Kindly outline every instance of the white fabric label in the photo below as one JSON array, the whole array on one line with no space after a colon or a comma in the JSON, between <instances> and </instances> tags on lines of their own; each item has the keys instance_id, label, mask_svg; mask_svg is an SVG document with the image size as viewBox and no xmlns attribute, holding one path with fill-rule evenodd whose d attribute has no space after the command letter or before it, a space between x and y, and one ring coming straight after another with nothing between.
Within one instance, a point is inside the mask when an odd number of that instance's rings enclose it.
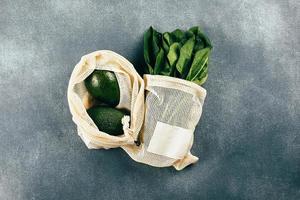
<instances>
[{"instance_id":1,"label":"white fabric label","mask_svg":"<svg viewBox=\"0 0 300 200\"><path fill-rule=\"evenodd\" d=\"M169 157L175 159L181 159L186 155L189 150L190 145L193 135L193 130L191 129L185 129L177 126L173 126L162 122L157 122L154 132L154 133L150 141L147 151L156 154Z\"/></svg>"}]
</instances>

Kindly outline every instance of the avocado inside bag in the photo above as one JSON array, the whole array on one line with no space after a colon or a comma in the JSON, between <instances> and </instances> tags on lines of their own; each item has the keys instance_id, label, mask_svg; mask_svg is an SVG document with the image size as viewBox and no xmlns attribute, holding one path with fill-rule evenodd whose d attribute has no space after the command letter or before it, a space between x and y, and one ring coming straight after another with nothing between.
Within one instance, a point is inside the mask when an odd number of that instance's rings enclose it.
<instances>
[{"instance_id":1,"label":"avocado inside bag","mask_svg":"<svg viewBox=\"0 0 300 200\"><path fill-rule=\"evenodd\" d=\"M130 62L118 54L107 50L100 50L102 51L97 51L82 57L79 63L75 66L70 79L68 89L68 101L73 120L77 126L78 133L88 148L94 149L103 148L112 148L130 144L134 144L143 123L144 109L144 83L142 78L138 74ZM96 102L95 100L87 90L84 80L95 70L104 70L113 72L116 76L120 92L120 98L116 108L122 109L126 109L130 111L130 116L123 117L122 120L124 134L119 136L113 136L99 130L94 122L87 113L87 109L93 106Z\"/></svg>"},{"instance_id":2,"label":"avocado inside bag","mask_svg":"<svg viewBox=\"0 0 300 200\"><path fill-rule=\"evenodd\" d=\"M127 152L134 160L154 166L159 167L174 166L177 170L181 170L188 165L197 162L198 158L190 153L193 142L195 128L201 116L203 103L206 95L206 90L200 86L192 82L176 78L157 75L144 75L146 97L145 102L145 117L143 127L140 134L141 146L134 149L132 148L124 148Z\"/></svg>"}]
</instances>

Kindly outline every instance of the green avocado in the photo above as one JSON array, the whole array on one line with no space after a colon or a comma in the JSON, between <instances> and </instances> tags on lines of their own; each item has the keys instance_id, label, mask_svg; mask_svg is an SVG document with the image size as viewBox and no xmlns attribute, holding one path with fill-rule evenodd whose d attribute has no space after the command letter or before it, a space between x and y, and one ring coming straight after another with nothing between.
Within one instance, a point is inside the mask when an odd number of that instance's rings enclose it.
<instances>
[{"instance_id":1,"label":"green avocado","mask_svg":"<svg viewBox=\"0 0 300 200\"><path fill-rule=\"evenodd\" d=\"M86 87L88 91L93 97L102 102L114 107L118 105L120 100L120 91L118 82L116 76L113 72L105 70L96 70L86 78L84 82Z\"/></svg>"},{"instance_id":2,"label":"green avocado","mask_svg":"<svg viewBox=\"0 0 300 200\"><path fill-rule=\"evenodd\" d=\"M88 114L94 122L98 128L99 130L114 136L121 135L123 134L123 126L121 122L122 118L129 113L124 110L103 106L97 106L89 109L87 111Z\"/></svg>"}]
</instances>

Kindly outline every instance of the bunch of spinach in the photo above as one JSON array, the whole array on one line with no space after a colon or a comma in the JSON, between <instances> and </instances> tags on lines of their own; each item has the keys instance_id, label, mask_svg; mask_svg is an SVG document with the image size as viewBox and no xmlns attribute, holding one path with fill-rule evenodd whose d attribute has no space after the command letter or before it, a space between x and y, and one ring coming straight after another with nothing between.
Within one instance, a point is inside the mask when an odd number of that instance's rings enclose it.
<instances>
[{"instance_id":1,"label":"bunch of spinach","mask_svg":"<svg viewBox=\"0 0 300 200\"><path fill-rule=\"evenodd\" d=\"M150 74L171 76L188 80L201 85L205 82L208 76L208 67L209 57L212 49L212 45L208 37L203 33L199 27L193 27L186 31L177 29L172 32L161 33L157 31L152 26L144 33L144 59L147 66L146 69L146 73Z\"/></svg>"}]
</instances>

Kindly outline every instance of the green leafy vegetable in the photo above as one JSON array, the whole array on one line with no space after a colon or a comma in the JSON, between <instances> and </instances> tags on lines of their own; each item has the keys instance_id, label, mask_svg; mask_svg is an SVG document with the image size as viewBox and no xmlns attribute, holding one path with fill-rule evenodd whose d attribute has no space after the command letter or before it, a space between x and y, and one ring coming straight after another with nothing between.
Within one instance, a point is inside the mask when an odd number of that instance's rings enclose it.
<instances>
[{"instance_id":1,"label":"green leafy vegetable","mask_svg":"<svg viewBox=\"0 0 300 200\"><path fill-rule=\"evenodd\" d=\"M177 60L178 60L180 48L180 44L176 42L171 45L168 53L167 56L171 69L170 71L170 75L174 72Z\"/></svg>"},{"instance_id":2,"label":"green leafy vegetable","mask_svg":"<svg viewBox=\"0 0 300 200\"><path fill-rule=\"evenodd\" d=\"M200 77L192 81L195 83L201 85L207 80L208 74L208 68L207 64L206 64L203 69L202 69L200 73Z\"/></svg>"},{"instance_id":3,"label":"green leafy vegetable","mask_svg":"<svg viewBox=\"0 0 300 200\"><path fill-rule=\"evenodd\" d=\"M196 35L200 32L201 32L200 28L197 26L193 26L195 27L192 27L188 30L194 33L194 35Z\"/></svg>"},{"instance_id":4,"label":"green leafy vegetable","mask_svg":"<svg viewBox=\"0 0 300 200\"><path fill-rule=\"evenodd\" d=\"M170 47L170 49L167 55L167 57L171 66L175 66L177 60L179 55L180 46L179 43L175 42L177 43L173 43Z\"/></svg>"},{"instance_id":5,"label":"green leafy vegetable","mask_svg":"<svg viewBox=\"0 0 300 200\"><path fill-rule=\"evenodd\" d=\"M166 51L164 52L168 52L169 50L169 48L173 42L171 36L169 32L167 32L163 34L163 39L162 41L164 50Z\"/></svg>"},{"instance_id":6,"label":"green leafy vegetable","mask_svg":"<svg viewBox=\"0 0 300 200\"><path fill-rule=\"evenodd\" d=\"M155 64L154 69L154 74L159 74L161 72L164 67L165 62L164 57L164 52L162 48L159 51L158 55L157 55Z\"/></svg>"},{"instance_id":7,"label":"green leafy vegetable","mask_svg":"<svg viewBox=\"0 0 300 200\"><path fill-rule=\"evenodd\" d=\"M152 37L152 27L151 27L145 32L144 37L144 59L147 65L147 73L153 74L153 69L151 65L150 54L151 50L152 52L151 46L149 42Z\"/></svg>"},{"instance_id":8,"label":"green leafy vegetable","mask_svg":"<svg viewBox=\"0 0 300 200\"><path fill-rule=\"evenodd\" d=\"M178 61L176 65L176 68L181 75L184 77L189 67L189 65L191 61L192 53L194 46L195 42L195 38L193 37L192 37L181 47L180 51L180 55Z\"/></svg>"},{"instance_id":9,"label":"green leafy vegetable","mask_svg":"<svg viewBox=\"0 0 300 200\"><path fill-rule=\"evenodd\" d=\"M208 48L212 49L212 45L210 40L209 39L204 33L200 32L197 34L200 39L202 40L205 45L205 47L210 47Z\"/></svg>"},{"instance_id":10,"label":"green leafy vegetable","mask_svg":"<svg viewBox=\"0 0 300 200\"><path fill-rule=\"evenodd\" d=\"M192 38L195 38L195 35L192 33L194 32L188 31L186 32L185 32L184 36L180 43L183 44L188 40Z\"/></svg>"},{"instance_id":11,"label":"green leafy vegetable","mask_svg":"<svg viewBox=\"0 0 300 200\"><path fill-rule=\"evenodd\" d=\"M153 54L150 54L153 60L153 64L155 63L155 59L159 53L160 49L160 41L161 33L158 33L156 30L152 29L152 50L153 51L149 52Z\"/></svg>"},{"instance_id":12,"label":"green leafy vegetable","mask_svg":"<svg viewBox=\"0 0 300 200\"><path fill-rule=\"evenodd\" d=\"M208 76L208 69L209 57L211 53L212 47L211 41L209 39L202 31L199 27L195 26L186 31L177 29L172 32L158 33L152 26L144 33L144 59L147 66L147 73L171 76L188 80L201 85L205 82Z\"/></svg>"},{"instance_id":13,"label":"green leafy vegetable","mask_svg":"<svg viewBox=\"0 0 300 200\"><path fill-rule=\"evenodd\" d=\"M184 35L184 32L182 30L178 29L174 30L171 34L171 35L173 38L175 42L179 42L183 39Z\"/></svg>"},{"instance_id":14,"label":"green leafy vegetable","mask_svg":"<svg viewBox=\"0 0 300 200\"><path fill-rule=\"evenodd\" d=\"M210 50L209 48L205 48L196 52L195 56L194 57L193 64L192 62L191 68L188 75L186 79L192 81L193 81L198 77L201 75L201 71L206 64L207 64L209 55L210 54Z\"/></svg>"}]
</instances>

